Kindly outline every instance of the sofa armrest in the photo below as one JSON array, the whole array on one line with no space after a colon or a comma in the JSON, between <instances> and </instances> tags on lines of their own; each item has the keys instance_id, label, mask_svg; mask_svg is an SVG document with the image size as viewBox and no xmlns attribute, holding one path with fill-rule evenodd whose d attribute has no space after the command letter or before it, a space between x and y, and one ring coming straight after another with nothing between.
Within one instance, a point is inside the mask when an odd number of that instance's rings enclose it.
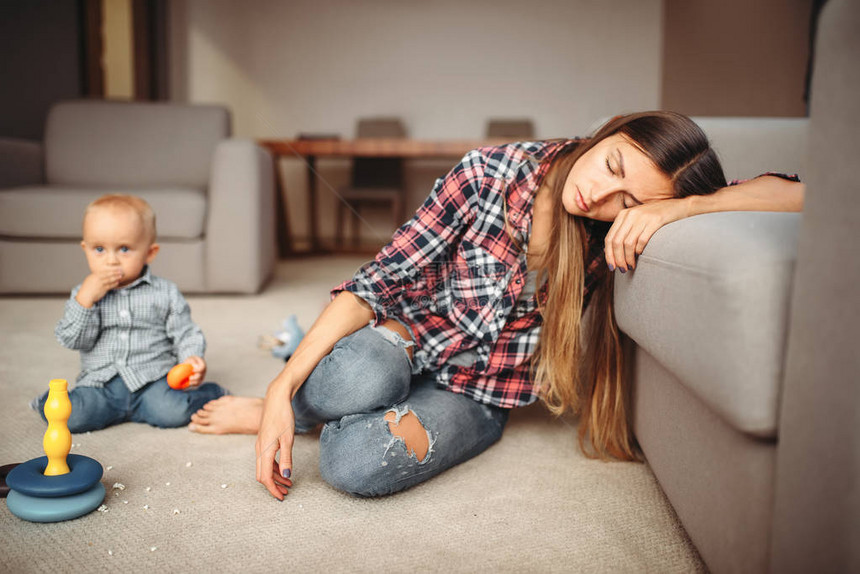
<instances>
[{"instance_id":1,"label":"sofa armrest","mask_svg":"<svg viewBox=\"0 0 860 574\"><path fill-rule=\"evenodd\" d=\"M625 275L615 274L615 310L618 327L675 375L691 392L738 430L760 438L771 439L776 436L779 392L785 356L785 342L800 215L795 213L751 212L727 212L695 216L669 224L655 233L639 260L635 271Z\"/></svg>"},{"instance_id":2,"label":"sofa armrest","mask_svg":"<svg viewBox=\"0 0 860 574\"><path fill-rule=\"evenodd\" d=\"M29 185L36 185L44 183L44 172L43 149L41 142L8 138L0 138L0 189Z\"/></svg>"},{"instance_id":3,"label":"sofa armrest","mask_svg":"<svg viewBox=\"0 0 860 574\"><path fill-rule=\"evenodd\" d=\"M860 340L860 261L857 248L857 223L860 218L860 185L857 178L857 127L860 122L860 67L856 64L860 58L860 3L853 0L829 0L820 15L816 46L810 118L808 189L799 244L798 266L792 298L791 323L779 429L780 437L773 523L771 573L829 572L860 572L860 423L860 354L857 347Z\"/></svg>"},{"instance_id":4,"label":"sofa armrest","mask_svg":"<svg viewBox=\"0 0 860 574\"><path fill-rule=\"evenodd\" d=\"M271 272L276 258L273 161L270 154L249 140L229 139L220 143L214 151L208 201L208 211L206 229L206 290L214 292L257 293Z\"/></svg>"}]
</instances>

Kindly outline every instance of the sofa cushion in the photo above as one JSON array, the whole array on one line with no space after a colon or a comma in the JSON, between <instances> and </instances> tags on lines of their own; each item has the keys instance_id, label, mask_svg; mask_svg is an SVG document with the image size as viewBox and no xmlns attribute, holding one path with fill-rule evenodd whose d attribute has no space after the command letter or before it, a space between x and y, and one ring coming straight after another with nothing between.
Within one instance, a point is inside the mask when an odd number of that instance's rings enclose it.
<instances>
[{"instance_id":1,"label":"sofa cushion","mask_svg":"<svg viewBox=\"0 0 860 574\"><path fill-rule=\"evenodd\" d=\"M796 254L800 213L727 212L696 216L664 226L652 237L633 272L615 275L615 310L619 327L674 375L707 405L739 431L765 438L776 437L780 387L784 362L789 305Z\"/></svg>"},{"instance_id":2,"label":"sofa cushion","mask_svg":"<svg viewBox=\"0 0 860 574\"><path fill-rule=\"evenodd\" d=\"M760 118L693 117L694 121L706 132L713 148L716 150L728 179L748 179L767 171L787 173L799 173L802 179L806 172L806 145L809 122L808 118Z\"/></svg>"},{"instance_id":3,"label":"sofa cushion","mask_svg":"<svg viewBox=\"0 0 860 574\"><path fill-rule=\"evenodd\" d=\"M48 183L71 186L158 187L172 186L205 189L208 182L213 151L220 141L230 136L230 115L225 107L158 103L87 101L67 101L52 106L46 121L45 146L46 179Z\"/></svg>"},{"instance_id":4,"label":"sofa cushion","mask_svg":"<svg viewBox=\"0 0 860 574\"><path fill-rule=\"evenodd\" d=\"M155 211L158 237L165 239L196 239L203 236L206 222L206 197L204 192L194 189L165 188L161 189L85 189L57 186L27 186L0 191L0 235L9 237L35 239L66 239L81 240L83 215L88 204L105 193L130 193L145 199Z\"/></svg>"},{"instance_id":5,"label":"sofa cushion","mask_svg":"<svg viewBox=\"0 0 860 574\"><path fill-rule=\"evenodd\" d=\"M3 265L3 271L0 275L0 294L19 293L61 294L67 297L74 286L80 284L88 273L87 261L77 241L29 240L25 241L0 241L0 259ZM208 290L204 277L206 242L202 240L160 241L161 249L151 266L153 273L176 283L182 292L204 292Z\"/></svg>"}]
</instances>

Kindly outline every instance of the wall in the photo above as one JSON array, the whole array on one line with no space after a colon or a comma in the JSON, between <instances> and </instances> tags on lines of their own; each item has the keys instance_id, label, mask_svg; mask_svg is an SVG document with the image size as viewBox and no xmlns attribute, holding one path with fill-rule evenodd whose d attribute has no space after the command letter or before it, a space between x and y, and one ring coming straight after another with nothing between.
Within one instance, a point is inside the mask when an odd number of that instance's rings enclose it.
<instances>
[{"instance_id":1,"label":"wall","mask_svg":"<svg viewBox=\"0 0 860 574\"><path fill-rule=\"evenodd\" d=\"M615 0L611 2L550 0L538 4L513 0L438 1L382 0L276 1L180 0L170 3L171 98L182 101L226 103L233 111L235 134L245 137L292 137L301 132L323 132L352 137L358 116L398 115L404 119L411 136L418 138L480 138L487 118L499 116L532 117L539 138L586 134L598 120L621 112L656 108L659 104L661 21L661 0ZM334 196L329 189L347 182L348 164L334 160L322 163L321 208L323 234L332 235ZM297 160L283 162L295 235L305 234L304 168ZM412 162L408 174L410 207L416 207L452 162ZM382 238L392 230L382 217L375 217L368 235Z\"/></svg>"},{"instance_id":2,"label":"wall","mask_svg":"<svg viewBox=\"0 0 860 574\"><path fill-rule=\"evenodd\" d=\"M37 140L42 140L45 118L50 104L57 100L80 97L82 90L82 71L80 65L80 44L78 3L73 1L29 0L25 1L0 2L0 136Z\"/></svg>"},{"instance_id":3,"label":"wall","mask_svg":"<svg viewBox=\"0 0 860 574\"><path fill-rule=\"evenodd\" d=\"M731 0L709 1L664 0L662 107L691 115L711 116L802 116L807 113L803 99L808 51L809 23L813 0Z\"/></svg>"}]
</instances>

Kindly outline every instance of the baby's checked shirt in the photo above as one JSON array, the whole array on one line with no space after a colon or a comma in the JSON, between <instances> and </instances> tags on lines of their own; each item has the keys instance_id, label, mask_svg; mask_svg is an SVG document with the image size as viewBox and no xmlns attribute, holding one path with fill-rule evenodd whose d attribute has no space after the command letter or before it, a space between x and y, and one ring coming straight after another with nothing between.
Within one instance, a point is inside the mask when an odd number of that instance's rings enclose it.
<instances>
[{"instance_id":1,"label":"baby's checked shirt","mask_svg":"<svg viewBox=\"0 0 860 574\"><path fill-rule=\"evenodd\" d=\"M530 363L539 338L542 320L538 307L538 296L544 301L545 289L538 289L536 294L520 298L527 279L527 251L531 230L533 201L553 157L571 140L549 142L524 142L472 150L444 178L437 180L432 193L410 221L400 228L373 261L362 266L351 279L332 290L332 296L347 290L367 301L374 311L377 326L390 317L403 321L411 330L416 346L413 357L414 369L432 372L440 386L468 396L479 402L507 408L530 404L538 398L530 373ZM595 279L595 270L603 259L603 242L610 225L584 218L589 238L584 292L587 301ZM449 359L463 353L474 358L467 366L450 363ZM505 227L505 213L511 226Z\"/></svg>"},{"instance_id":2,"label":"baby's checked shirt","mask_svg":"<svg viewBox=\"0 0 860 574\"><path fill-rule=\"evenodd\" d=\"M151 274L148 265L139 278L127 286L110 291L90 308L83 307L74 299L81 285L75 287L66 303L64 316L57 324L55 334L59 342L67 348L80 351L81 371L76 380L78 386L101 387L116 375L120 375L128 389L133 392L163 377L175 365L191 356L204 356L205 340L201 329L192 321L188 304L175 284Z\"/></svg>"}]
</instances>

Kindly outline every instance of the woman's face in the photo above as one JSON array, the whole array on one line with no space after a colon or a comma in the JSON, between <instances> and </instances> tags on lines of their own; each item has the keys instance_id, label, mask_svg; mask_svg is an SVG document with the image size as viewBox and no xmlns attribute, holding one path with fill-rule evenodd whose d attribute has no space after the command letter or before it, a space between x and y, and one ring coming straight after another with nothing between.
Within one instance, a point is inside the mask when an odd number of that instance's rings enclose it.
<instances>
[{"instance_id":1,"label":"woman's face","mask_svg":"<svg viewBox=\"0 0 860 574\"><path fill-rule=\"evenodd\" d=\"M568 214L604 221L614 221L622 209L658 200L674 197L671 181L644 153L622 134L615 134L602 140L580 157L568 173L562 193L562 203Z\"/></svg>"}]
</instances>

